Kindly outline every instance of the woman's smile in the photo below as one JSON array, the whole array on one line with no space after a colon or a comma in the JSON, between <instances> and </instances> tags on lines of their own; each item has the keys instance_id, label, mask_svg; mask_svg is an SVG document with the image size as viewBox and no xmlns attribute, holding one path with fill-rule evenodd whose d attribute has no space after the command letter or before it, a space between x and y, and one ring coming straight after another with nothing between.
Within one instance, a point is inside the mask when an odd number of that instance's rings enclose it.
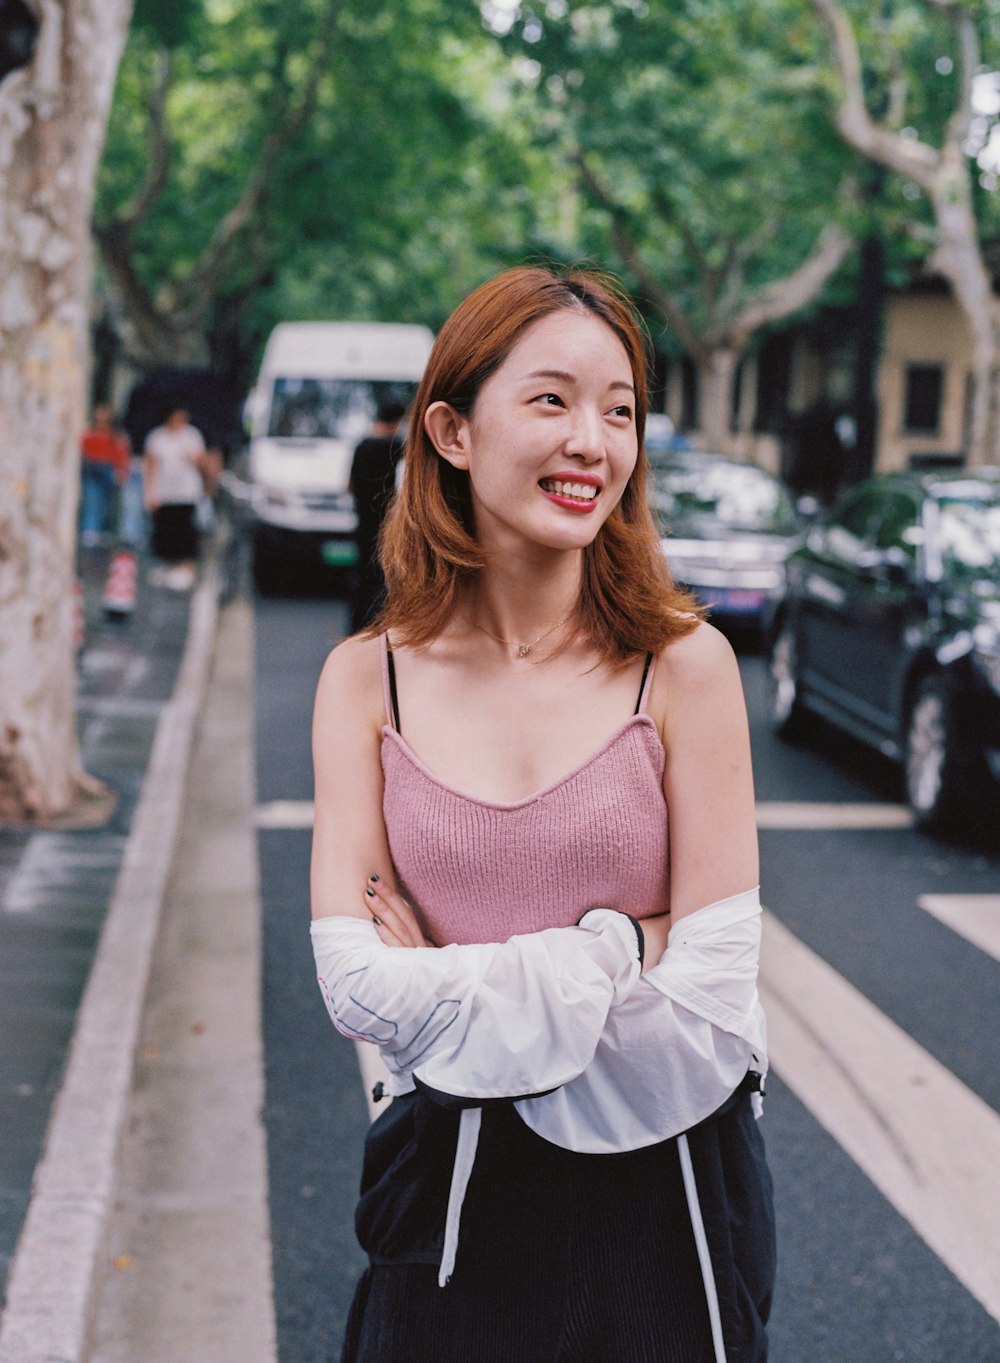
<instances>
[{"instance_id":1,"label":"woman's smile","mask_svg":"<svg viewBox=\"0 0 1000 1363\"><path fill-rule=\"evenodd\" d=\"M577 513L587 513L595 508L603 485L602 480L593 475L577 472L548 477L539 481L539 487L549 500L560 506Z\"/></svg>"},{"instance_id":2,"label":"woman's smile","mask_svg":"<svg viewBox=\"0 0 1000 1363\"><path fill-rule=\"evenodd\" d=\"M603 320L571 310L562 310L534 322L518 340L501 366L483 383L470 416L460 420L456 463L469 471L477 539L493 547L502 542L509 553L516 539L555 550L579 551L590 543L619 501L637 460L638 446L635 417L635 386L629 359L620 340Z\"/></svg>"}]
</instances>

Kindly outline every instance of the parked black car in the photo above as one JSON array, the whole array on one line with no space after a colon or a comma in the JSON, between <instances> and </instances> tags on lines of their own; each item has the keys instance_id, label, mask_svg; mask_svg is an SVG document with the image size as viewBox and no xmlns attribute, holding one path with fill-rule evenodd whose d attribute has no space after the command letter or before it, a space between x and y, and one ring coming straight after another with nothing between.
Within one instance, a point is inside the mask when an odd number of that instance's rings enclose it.
<instances>
[{"instance_id":1,"label":"parked black car","mask_svg":"<svg viewBox=\"0 0 1000 1363\"><path fill-rule=\"evenodd\" d=\"M1000 468L965 473L884 475L847 492L825 519L813 525L786 564L787 589L769 628L772 719L780 731L802 730L804 716L815 712L903 764L907 796L919 824L927 826L951 823L1000 778Z\"/></svg>"},{"instance_id":2,"label":"parked black car","mask_svg":"<svg viewBox=\"0 0 1000 1363\"><path fill-rule=\"evenodd\" d=\"M662 545L675 580L689 588L710 611L712 618L757 625L765 608L783 590L785 558L797 542L801 527L791 496L780 480L755 465L713 454L673 449L648 448L650 467L649 503L664 534Z\"/></svg>"}]
</instances>

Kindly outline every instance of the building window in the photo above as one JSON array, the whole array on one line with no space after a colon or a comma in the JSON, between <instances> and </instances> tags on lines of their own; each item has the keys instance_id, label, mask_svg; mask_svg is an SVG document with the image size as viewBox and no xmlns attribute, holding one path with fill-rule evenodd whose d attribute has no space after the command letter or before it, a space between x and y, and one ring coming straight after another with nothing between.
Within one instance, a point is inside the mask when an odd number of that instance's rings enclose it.
<instances>
[{"instance_id":1,"label":"building window","mask_svg":"<svg viewBox=\"0 0 1000 1363\"><path fill-rule=\"evenodd\" d=\"M907 365L904 403L903 428L906 433L924 435L938 435L940 425L944 371L942 365Z\"/></svg>"}]
</instances>

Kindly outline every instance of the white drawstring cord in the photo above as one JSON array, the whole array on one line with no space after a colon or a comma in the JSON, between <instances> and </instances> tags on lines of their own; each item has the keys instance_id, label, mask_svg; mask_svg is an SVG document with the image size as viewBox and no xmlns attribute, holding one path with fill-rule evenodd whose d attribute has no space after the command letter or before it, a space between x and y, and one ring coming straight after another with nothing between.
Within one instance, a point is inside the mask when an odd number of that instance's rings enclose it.
<instances>
[{"instance_id":1,"label":"white drawstring cord","mask_svg":"<svg viewBox=\"0 0 1000 1363\"><path fill-rule=\"evenodd\" d=\"M461 1212L468 1183L475 1161L481 1122L482 1109L477 1107L463 1109L461 1114L446 1216L444 1243L438 1278L439 1287L446 1286L452 1274L456 1260Z\"/></svg>"},{"instance_id":2,"label":"white drawstring cord","mask_svg":"<svg viewBox=\"0 0 1000 1363\"><path fill-rule=\"evenodd\" d=\"M716 1283L703 1221L695 1177L686 1132L676 1137L684 1187L706 1294L716 1363L727 1363Z\"/></svg>"}]
</instances>

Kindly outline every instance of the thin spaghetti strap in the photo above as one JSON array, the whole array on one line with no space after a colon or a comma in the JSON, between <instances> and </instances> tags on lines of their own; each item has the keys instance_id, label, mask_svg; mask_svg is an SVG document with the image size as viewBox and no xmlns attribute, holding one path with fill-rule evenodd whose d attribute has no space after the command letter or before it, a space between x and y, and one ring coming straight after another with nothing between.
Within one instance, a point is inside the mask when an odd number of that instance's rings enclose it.
<instances>
[{"instance_id":1,"label":"thin spaghetti strap","mask_svg":"<svg viewBox=\"0 0 1000 1363\"><path fill-rule=\"evenodd\" d=\"M397 732L401 732L395 671L393 656L389 645L387 632L383 632L380 636L380 642L382 658L382 672L385 709L387 720Z\"/></svg>"},{"instance_id":2,"label":"thin spaghetti strap","mask_svg":"<svg viewBox=\"0 0 1000 1363\"><path fill-rule=\"evenodd\" d=\"M638 715L645 712L652 681L655 661L654 655L651 651L646 656L638 697L634 714Z\"/></svg>"}]
</instances>

